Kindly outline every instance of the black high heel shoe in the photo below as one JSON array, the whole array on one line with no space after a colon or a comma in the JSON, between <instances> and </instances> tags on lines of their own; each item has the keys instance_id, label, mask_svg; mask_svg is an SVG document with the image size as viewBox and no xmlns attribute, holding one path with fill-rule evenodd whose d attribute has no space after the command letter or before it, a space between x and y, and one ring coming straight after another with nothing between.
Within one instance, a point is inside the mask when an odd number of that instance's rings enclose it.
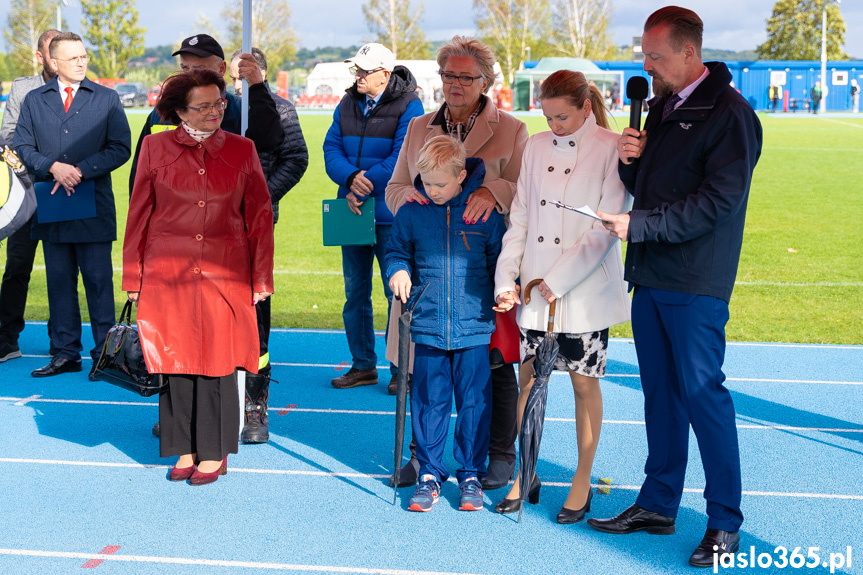
<instances>
[{"instance_id":1,"label":"black high heel shoe","mask_svg":"<svg viewBox=\"0 0 863 575\"><path fill-rule=\"evenodd\" d=\"M522 501L519 499L511 499L503 498L495 507L495 512L503 514L515 513L521 510L522 506ZM541 482L538 476L534 475L534 479L531 484L528 496L528 502L534 505L538 504L540 500L540 496Z\"/></svg>"},{"instance_id":2,"label":"black high heel shoe","mask_svg":"<svg viewBox=\"0 0 863 575\"><path fill-rule=\"evenodd\" d=\"M568 509L563 507L557 516L557 522L561 524L570 524L579 522L583 520L587 512L589 512L593 494L593 490L589 488L587 499L585 504L582 508L575 510Z\"/></svg>"}]
</instances>

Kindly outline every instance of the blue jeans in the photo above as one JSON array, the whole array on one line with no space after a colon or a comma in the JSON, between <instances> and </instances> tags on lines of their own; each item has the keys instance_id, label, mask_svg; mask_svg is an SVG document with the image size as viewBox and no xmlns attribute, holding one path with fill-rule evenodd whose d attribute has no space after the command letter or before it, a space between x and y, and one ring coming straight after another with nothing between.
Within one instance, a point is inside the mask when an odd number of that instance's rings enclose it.
<instances>
[{"instance_id":1,"label":"blue jeans","mask_svg":"<svg viewBox=\"0 0 863 575\"><path fill-rule=\"evenodd\" d=\"M343 309L343 321L350 351L352 355L352 368L367 370L375 368L377 364L377 356L375 352L375 336L373 323L372 288L374 259L377 258L384 290L388 305L388 318L392 300L392 292L389 287L384 268L384 258L391 231L391 225L377 225L376 230L376 244L372 246L342 246L342 257L346 302ZM397 373L397 368L391 364L390 369L393 376Z\"/></svg>"}]
</instances>

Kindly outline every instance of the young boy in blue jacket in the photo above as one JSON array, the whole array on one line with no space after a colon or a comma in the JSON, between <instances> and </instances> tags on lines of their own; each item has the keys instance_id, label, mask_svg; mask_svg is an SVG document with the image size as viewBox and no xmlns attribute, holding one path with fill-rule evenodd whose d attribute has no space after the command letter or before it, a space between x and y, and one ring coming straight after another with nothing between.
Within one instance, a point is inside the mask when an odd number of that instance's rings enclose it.
<instances>
[{"instance_id":1,"label":"young boy in blue jacket","mask_svg":"<svg viewBox=\"0 0 863 575\"><path fill-rule=\"evenodd\" d=\"M431 201L406 203L396 214L385 261L390 288L403 303L408 301L413 286L428 286L414 309L410 336L415 345L413 380L411 396L411 418L420 466L420 482L407 507L413 511L429 511L438 500L441 484L450 476L443 459L449 426L453 394L457 409L454 456L460 466L456 473L461 494L459 510L479 510L483 508L483 495L480 480L486 473L485 460L489 443L491 387L488 344L494 328L494 273L506 224L496 211L484 222L466 224L463 218L468 196L484 182L485 169L481 158L467 158L463 144L448 134L430 139L421 149L417 164L419 174L415 182L416 189Z\"/></svg>"}]
</instances>

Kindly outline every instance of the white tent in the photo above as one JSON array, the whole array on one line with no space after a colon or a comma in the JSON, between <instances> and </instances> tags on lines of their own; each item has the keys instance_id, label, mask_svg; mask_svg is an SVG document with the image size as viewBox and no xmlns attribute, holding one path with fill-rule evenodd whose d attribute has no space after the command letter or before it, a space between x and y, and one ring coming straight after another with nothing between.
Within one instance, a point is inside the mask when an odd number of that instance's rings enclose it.
<instances>
[{"instance_id":1,"label":"white tent","mask_svg":"<svg viewBox=\"0 0 863 575\"><path fill-rule=\"evenodd\" d=\"M318 63L306 78L306 94L310 96L331 94L341 97L344 93L354 82L355 78L348 70L350 65L343 62ZM397 60L395 65L400 65L409 69L416 79L420 97L425 108L430 109L437 107L433 94L443 86L438 71L438 66L435 60Z\"/></svg>"},{"instance_id":2,"label":"white tent","mask_svg":"<svg viewBox=\"0 0 863 575\"><path fill-rule=\"evenodd\" d=\"M306 79L306 92L307 96L322 95L337 95L340 99L344 93L354 82L355 78L348 70L350 65L343 62L318 63ZM395 65L401 65L409 69L416 79L419 95L426 110L439 108L440 100L435 100L436 90L442 99L442 83L439 73L439 66L435 60L397 60ZM501 73L499 64L495 63L494 69L499 78Z\"/></svg>"}]
</instances>

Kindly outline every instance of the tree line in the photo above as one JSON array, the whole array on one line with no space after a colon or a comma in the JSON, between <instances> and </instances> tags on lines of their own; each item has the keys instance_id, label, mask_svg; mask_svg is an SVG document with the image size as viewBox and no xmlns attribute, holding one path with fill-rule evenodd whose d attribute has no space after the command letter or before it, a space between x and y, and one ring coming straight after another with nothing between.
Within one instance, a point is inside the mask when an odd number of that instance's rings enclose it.
<instances>
[{"instance_id":1,"label":"tree line","mask_svg":"<svg viewBox=\"0 0 863 575\"><path fill-rule=\"evenodd\" d=\"M563 56L601 60L629 60L632 54L628 48L615 46L609 29L614 9L612 0L472 0L475 17L476 35L495 51L505 79L509 82L525 60L538 60L546 56ZM820 58L822 11L826 9L828 22L827 39L828 58L832 60L848 59L843 51L845 26L837 0L777 0L766 24L767 40L754 50L757 59L790 60L816 60ZM145 55L144 40L145 29L139 26L135 0L80 0L83 17L81 23L82 36L91 49L91 69L101 77L124 77L134 59ZM322 57L338 60L357 48L298 49L297 36L292 26L289 0L253 0L252 42L266 52L271 70L303 66ZM374 40L390 47L398 59L426 59L434 57L435 44L427 39L423 30L423 3L409 0L366 0L362 6L367 27ZM8 53L0 59L0 77L6 78L39 73L34 56L41 31L57 26L56 0L11 0L4 36ZM227 46L240 46L242 33L241 1L228 0L220 14L221 30L201 12L186 36L198 32L208 33ZM162 70L146 71L146 63L138 63L133 71L145 81Z\"/></svg>"}]
</instances>

